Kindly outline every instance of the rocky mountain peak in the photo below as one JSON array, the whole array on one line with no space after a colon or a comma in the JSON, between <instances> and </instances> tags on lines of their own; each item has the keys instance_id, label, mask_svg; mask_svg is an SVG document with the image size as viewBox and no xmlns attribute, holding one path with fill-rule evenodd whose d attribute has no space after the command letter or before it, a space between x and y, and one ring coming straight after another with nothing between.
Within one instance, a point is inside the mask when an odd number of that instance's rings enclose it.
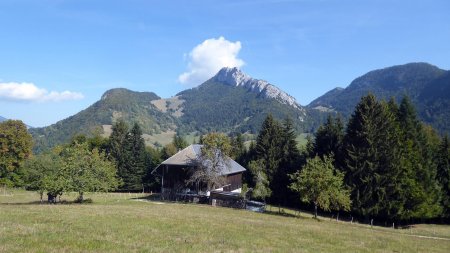
<instances>
[{"instance_id":1,"label":"rocky mountain peak","mask_svg":"<svg viewBox=\"0 0 450 253\"><path fill-rule=\"evenodd\" d=\"M228 67L223 67L212 79L213 81L233 86L240 86L245 88L253 92L259 93L266 97L275 99L284 104L287 104L294 107L294 108L301 109L300 105L297 103L296 99L280 89L264 80L255 79L246 74L239 69L235 67L232 68Z\"/></svg>"}]
</instances>

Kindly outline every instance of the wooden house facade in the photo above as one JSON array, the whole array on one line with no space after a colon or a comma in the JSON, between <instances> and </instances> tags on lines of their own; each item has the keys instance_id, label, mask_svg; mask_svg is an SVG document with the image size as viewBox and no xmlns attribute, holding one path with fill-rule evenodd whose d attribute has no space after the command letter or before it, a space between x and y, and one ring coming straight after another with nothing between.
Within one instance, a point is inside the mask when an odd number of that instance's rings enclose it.
<instances>
[{"instance_id":1,"label":"wooden house facade","mask_svg":"<svg viewBox=\"0 0 450 253\"><path fill-rule=\"evenodd\" d=\"M173 156L167 159L154 169L152 173L160 177L161 179L161 193L164 198L176 198L176 196L191 194L202 195L210 195L206 190L206 185L201 183L198 185L189 185L185 183L190 176L197 163L196 162L200 154L202 145L193 144L180 151ZM230 158L226 157L227 163L221 165L221 175L225 177L225 181L224 185L219 186L214 189L215 191L236 192L240 192L242 187L242 174L246 169Z\"/></svg>"}]
</instances>

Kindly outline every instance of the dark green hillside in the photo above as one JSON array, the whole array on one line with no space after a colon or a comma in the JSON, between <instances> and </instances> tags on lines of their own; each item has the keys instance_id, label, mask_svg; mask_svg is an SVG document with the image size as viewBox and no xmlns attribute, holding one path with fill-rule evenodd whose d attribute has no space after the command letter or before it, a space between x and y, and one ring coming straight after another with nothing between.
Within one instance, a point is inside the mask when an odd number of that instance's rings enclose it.
<instances>
[{"instance_id":1,"label":"dark green hillside","mask_svg":"<svg viewBox=\"0 0 450 253\"><path fill-rule=\"evenodd\" d=\"M344 88L338 87L336 87L310 103L308 106L312 108L319 106L327 105L333 103L334 100L336 96L337 96L344 91Z\"/></svg>"},{"instance_id":2,"label":"dark green hillside","mask_svg":"<svg viewBox=\"0 0 450 253\"><path fill-rule=\"evenodd\" d=\"M448 105L450 102L450 98L449 94L450 84L449 72L426 63L412 63L408 64L395 66L378 70L372 71L354 80L348 87L341 91L337 92L329 92L313 101L308 106L310 109L319 106L331 108L347 117L348 117L361 97L371 92L377 97L381 99L388 99L393 96L399 101L402 97L406 95L410 97L417 109L422 120L432 125L441 132L450 132L450 110Z\"/></svg>"},{"instance_id":3,"label":"dark green hillside","mask_svg":"<svg viewBox=\"0 0 450 253\"><path fill-rule=\"evenodd\" d=\"M151 92L136 92L125 89L113 89L104 93L101 99L86 109L72 116L47 127L29 129L35 140L35 150L38 151L67 141L75 134L83 133L89 135L96 131L102 132L102 125L111 125L116 119L121 118L128 122L136 122L140 124L144 133L151 134L158 133L173 128L175 124L175 119L169 115L161 112L154 107L151 103L152 100L160 99L157 95Z\"/></svg>"},{"instance_id":4,"label":"dark green hillside","mask_svg":"<svg viewBox=\"0 0 450 253\"><path fill-rule=\"evenodd\" d=\"M441 131L446 133L450 133L450 71L447 71L446 73L433 81L423 90L417 99L418 103L418 111L422 119L426 122L433 125L437 129L441 130Z\"/></svg>"},{"instance_id":5,"label":"dark green hillside","mask_svg":"<svg viewBox=\"0 0 450 253\"><path fill-rule=\"evenodd\" d=\"M232 131L241 132L245 132L249 131L255 134L259 129L262 122L268 113L273 114L276 118L281 119L288 116L295 120L297 128L301 131L310 128L310 123L306 123L309 119L307 115L303 109L297 109L291 106L283 104L273 99L261 97L261 93L256 93L242 87L237 87L215 82L211 80L206 82L199 87L184 91L178 94L185 101L184 106L183 115L180 119L181 122L180 131L184 132L188 132L196 130L204 132L211 131L222 131L227 132Z\"/></svg>"}]
</instances>

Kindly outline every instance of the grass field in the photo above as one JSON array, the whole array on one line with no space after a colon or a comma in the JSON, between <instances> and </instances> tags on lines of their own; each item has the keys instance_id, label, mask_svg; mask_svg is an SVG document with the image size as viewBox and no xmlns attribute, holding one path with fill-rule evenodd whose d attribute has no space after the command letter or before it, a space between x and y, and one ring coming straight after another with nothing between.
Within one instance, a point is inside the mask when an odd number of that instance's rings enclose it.
<instances>
[{"instance_id":1,"label":"grass field","mask_svg":"<svg viewBox=\"0 0 450 253\"><path fill-rule=\"evenodd\" d=\"M434 225L417 225L413 228L404 230L375 227L332 221L325 219L318 221L303 213L300 217L291 217L273 214L264 214L232 209L190 204L168 203L138 200L141 195L119 194L92 194L86 196L93 199L93 204L59 204L53 205L39 204L37 193L22 191L0 192L0 252L450 252L450 226ZM76 195L69 195L62 199L72 200Z\"/></svg>"}]
</instances>

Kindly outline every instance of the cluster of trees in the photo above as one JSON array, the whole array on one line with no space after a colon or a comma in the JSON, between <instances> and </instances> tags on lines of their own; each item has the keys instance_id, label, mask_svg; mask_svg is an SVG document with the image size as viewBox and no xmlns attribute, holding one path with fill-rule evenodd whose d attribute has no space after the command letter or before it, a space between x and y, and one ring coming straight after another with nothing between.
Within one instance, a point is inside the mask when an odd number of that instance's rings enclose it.
<instances>
[{"instance_id":1,"label":"cluster of trees","mask_svg":"<svg viewBox=\"0 0 450 253\"><path fill-rule=\"evenodd\" d=\"M74 191L79 193L79 200L82 201L84 192L99 191L106 191L116 189L120 181L116 178L116 171L114 162L107 158L106 154L86 143L80 143L75 138L71 144L57 147L51 151L38 155L32 155L32 138L23 122L15 120L9 120L4 122L0 123L0 185L8 187L25 187L39 192L42 200L43 194L47 193L50 201L56 201L56 197L68 191Z\"/></svg>"},{"instance_id":2,"label":"cluster of trees","mask_svg":"<svg viewBox=\"0 0 450 253\"><path fill-rule=\"evenodd\" d=\"M330 117L324 125L316 132L314 141L310 142L309 153L321 156L334 154L335 158L334 166L345 174L345 182L351 191L352 207L352 212L361 217L376 217L388 220L399 220L426 219L450 215L448 211L448 190L449 169L448 164L449 158L448 137L440 138L432 128L421 123L409 98L405 97L398 106L392 98L389 102L375 100L375 96L370 94L361 99L345 127L339 118L334 119Z\"/></svg>"},{"instance_id":3,"label":"cluster of trees","mask_svg":"<svg viewBox=\"0 0 450 253\"><path fill-rule=\"evenodd\" d=\"M297 137L291 119L287 118L281 122L274 119L272 115L268 115L264 121L257 138L256 142L251 143L249 149L237 158L241 163L246 164L249 170L246 177L246 182L250 188L252 197L275 204L286 206L293 206L298 203L299 199L303 201L314 205L316 217L318 206L324 210L349 210L351 201L349 193L343 184L343 174L336 170L333 164L333 158L327 156L322 158L317 156L309 157L305 150L299 150L296 138Z\"/></svg>"},{"instance_id":4,"label":"cluster of trees","mask_svg":"<svg viewBox=\"0 0 450 253\"><path fill-rule=\"evenodd\" d=\"M45 193L50 201L56 201L64 192L79 192L78 200L82 201L86 192L100 192L116 190L125 191L138 191L158 189L158 181L151 173L152 168L181 149L188 145L180 136L174 136L172 143L159 150L146 146L142 134L140 126L136 123L130 128L124 121L120 120L113 125L111 137L106 138L96 134L91 137L81 134L72 137L70 142L39 154L32 154L32 138L24 124L20 121L11 120L0 123L0 186L13 187L22 187L39 192L42 200Z\"/></svg>"},{"instance_id":5,"label":"cluster of trees","mask_svg":"<svg viewBox=\"0 0 450 253\"><path fill-rule=\"evenodd\" d=\"M117 178L116 171L114 162L107 158L105 153L101 152L96 148L90 150L88 143L81 143L75 142L63 147L56 148L50 152L35 156L28 160L25 165L26 173L25 181L28 183L26 188L38 191L43 201L43 194L46 192L48 196L48 200L52 202L56 202L56 197L61 195L66 192L77 192L79 195L77 201L83 202L85 192L105 192L117 189L121 181Z\"/></svg>"},{"instance_id":6,"label":"cluster of trees","mask_svg":"<svg viewBox=\"0 0 450 253\"><path fill-rule=\"evenodd\" d=\"M200 137L199 142L204 144L203 161L216 164L224 163L219 159L225 154L249 169L243 177L254 198L285 206L296 206L301 201L309 203L314 209L350 211L352 215L365 219L375 218L379 220L392 221L450 217L450 150L448 136L440 137L432 128L421 123L409 99L405 98L398 105L392 98L389 102L379 101L371 94L362 98L346 124L338 117L329 116L327 120L308 141L306 147L298 149L294 123L288 118L280 122L270 114L264 120L256 140L247 147L241 134L231 136L215 133ZM114 124L109 139L96 135L89 138L83 135L74 136L70 142L37 156L32 154L32 139L23 123L19 121L0 122L0 185L26 187L48 195L52 200L68 191L78 192L81 201L85 192L118 190L135 191L159 189L158 179L151 174L152 168L188 145L184 139L175 134L173 141L159 150L145 145L140 126L135 123L131 128L122 120ZM218 168L204 165L192 174L191 183L203 181L211 183L210 187L222 180L215 172Z\"/></svg>"},{"instance_id":7,"label":"cluster of trees","mask_svg":"<svg viewBox=\"0 0 450 253\"><path fill-rule=\"evenodd\" d=\"M270 203L292 206L297 198L326 210L333 209L351 211L352 215L365 219L376 218L384 221L426 219L441 217L450 217L449 206L450 151L447 137L441 138L432 128L421 123L413 106L406 96L399 105L392 99L387 102L378 100L370 94L361 100L345 126L340 117L329 116L325 124L319 127L304 149L298 150L294 132L288 119L281 123L275 120L269 115L264 122L258 136L257 140L242 157L240 162L246 162L250 172L246 178L249 185L261 199L269 198Z\"/></svg>"},{"instance_id":8,"label":"cluster of trees","mask_svg":"<svg viewBox=\"0 0 450 253\"><path fill-rule=\"evenodd\" d=\"M159 189L159 179L151 174L152 170L164 160L173 155L180 150L188 146L187 142L184 139L177 135L174 136L172 142L163 147L158 149L145 145L145 141L142 135L141 125L134 123L131 128L124 120L118 120L112 127L112 134L107 138L101 137L99 134L89 138L83 135L78 135L73 138L72 142L86 143L90 150L96 149L105 154L109 160L113 161L118 178L120 182L116 190L121 191L149 191Z\"/></svg>"}]
</instances>

